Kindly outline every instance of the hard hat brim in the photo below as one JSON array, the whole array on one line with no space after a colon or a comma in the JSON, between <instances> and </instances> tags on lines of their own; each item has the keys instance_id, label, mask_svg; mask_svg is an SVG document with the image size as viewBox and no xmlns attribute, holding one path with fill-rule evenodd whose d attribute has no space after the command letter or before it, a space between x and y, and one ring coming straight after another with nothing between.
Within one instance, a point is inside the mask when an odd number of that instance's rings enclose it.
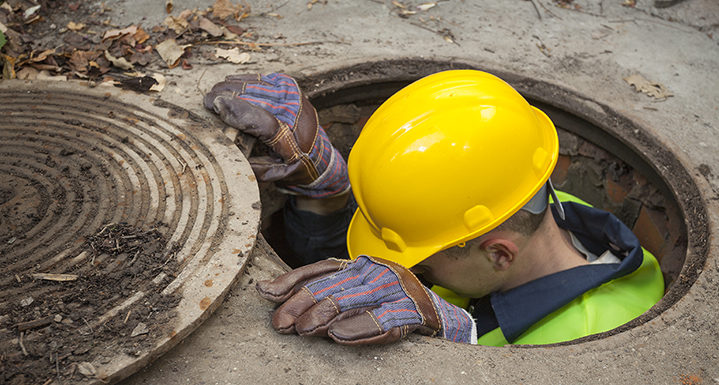
<instances>
[{"instance_id":1,"label":"hard hat brim","mask_svg":"<svg viewBox=\"0 0 719 385\"><path fill-rule=\"evenodd\" d=\"M347 238L347 246L350 257L354 259L361 255L367 255L386 259L397 262L406 267L410 268L440 250L437 245L422 247L413 247L409 246L401 252L389 248L379 235L375 234L373 228L365 218L360 209L356 209L350 224L351 231L348 231Z\"/></svg>"}]
</instances>

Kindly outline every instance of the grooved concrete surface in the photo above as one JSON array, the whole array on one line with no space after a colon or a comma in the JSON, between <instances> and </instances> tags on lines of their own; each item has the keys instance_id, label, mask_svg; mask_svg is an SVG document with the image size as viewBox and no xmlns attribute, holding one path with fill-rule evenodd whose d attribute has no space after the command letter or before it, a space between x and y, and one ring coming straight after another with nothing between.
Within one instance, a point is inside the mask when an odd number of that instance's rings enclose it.
<instances>
[{"instance_id":1,"label":"grooved concrete surface","mask_svg":"<svg viewBox=\"0 0 719 385\"><path fill-rule=\"evenodd\" d=\"M715 316L719 303L718 271L719 233L719 135L719 3L714 0L688 0L669 9L656 10L650 0L639 0L636 8L622 7L622 0L578 1L580 11L557 8L548 0L538 0L541 20L531 1L447 1L407 19L399 18L389 0L331 0L308 9L304 0L284 2L249 0L254 15L244 21L259 37L260 42L312 42L319 44L269 49L252 53L251 64L196 66L190 72L177 69L164 71L170 82L161 98L210 118L201 106L201 94L229 73L284 71L303 76L366 61L408 57L469 62L478 66L540 79L582 94L607 105L645 127L678 156L699 187L710 216L709 255L701 275L686 296L665 313L646 324L602 340L567 346L544 348L493 348L459 345L422 337L412 337L402 343L383 347L345 348L323 340L278 335L269 328L271 305L254 294L254 281L279 274L279 267L260 252L218 312L176 348L139 373L126 380L123 384L352 383L517 383L708 384L719 383L719 328ZM151 26L164 19L163 2L120 0L109 2L113 23L121 26L141 22ZM622 78L636 73L665 86L674 96L661 102L634 91ZM211 1L174 1L175 9L211 6ZM456 44L429 30L451 32ZM276 13L280 18L261 14Z\"/></svg>"}]
</instances>

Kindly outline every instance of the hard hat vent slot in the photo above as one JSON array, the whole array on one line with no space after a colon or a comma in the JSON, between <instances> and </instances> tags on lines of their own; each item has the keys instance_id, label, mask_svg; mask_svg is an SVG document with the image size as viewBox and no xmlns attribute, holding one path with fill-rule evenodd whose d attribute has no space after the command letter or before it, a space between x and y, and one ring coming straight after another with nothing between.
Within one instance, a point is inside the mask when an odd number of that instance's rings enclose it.
<instances>
[{"instance_id":1,"label":"hard hat vent slot","mask_svg":"<svg viewBox=\"0 0 719 385\"><path fill-rule=\"evenodd\" d=\"M464 213L464 221L465 225L470 232L474 231L486 224L494 219L494 215L492 213L489 208L483 205L476 205Z\"/></svg>"},{"instance_id":2,"label":"hard hat vent slot","mask_svg":"<svg viewBox=\"0 0 719 385\"><path fill-rule=\"evenodd\" d=\"M388 228L382 228L381 232L381 236L387 247L394 251L401 252L405 250L407 246L401 236L394 231Z\"/></svg>"}]
</instances>

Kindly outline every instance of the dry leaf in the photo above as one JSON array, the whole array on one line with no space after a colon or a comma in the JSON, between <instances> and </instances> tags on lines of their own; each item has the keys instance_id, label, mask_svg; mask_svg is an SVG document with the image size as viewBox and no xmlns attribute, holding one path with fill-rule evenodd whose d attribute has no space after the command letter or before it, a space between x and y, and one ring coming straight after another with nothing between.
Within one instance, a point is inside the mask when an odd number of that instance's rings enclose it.
<instances>
[{"instance_id":1,"label":"dry leaf","mask_svg":"<svg viewBox=\"0 0 719 385\"><path fill-rule=\"evenodd\" d=\"M393 0L391 3L396 7L402 9L406 9L407 7L407 6L395 0Z\"/></svg>"},{"instance_id":2,"label":"dry leaf","mask_svg":"<svg viewBox=\"0 0 719 385\"><path fill-rule=\"evenodd\" d=\"M25 10L23 16L25 20L29 19L34 16L37 11L41 8L41 5L36 5Z\"/></svg>"},{"instance_id":3,"label":"dry leaf","mask_svg":"<svg viewBox=\"0 0 719 385\"><path fill-rule=\"evenodd\" d=\"M31 55L30 61L33 62L40 62L45 60L48 56L56 54L55 53L55 49L49 49L51 50L46 50L34 57Z\"/></svg>"},{"instance_id":4,"label":"dry leaf","mask_svg":"<svg viewBox=\"0 0 719 385\"><path fill-rule=\"evenodd\" d=\"M140 335L149 333L149 329L145 323L141 322L139 322L136 327L132 330L131 334L131 338Z\"/></svg>"},{"instance_id":5,"label":"dry leaf","mask_svg":"<svg viewBox=\"0 0 719 385\"><path fill-rule=\"evenodd\" d=\"M236 35L242 35L245 31L246 33L246 28L241 27L236 25L226 25L225 28L230 32Z\"/></svg>"},{"instance_id":6,"label":"dry leaf","mask_svg":"<svg viewBox=\"0 0 719 385\"><path fill-rule=\"evenodd\" d=\"M230 41L235 41L239 40L239 36L236 34L230 31L227 27L224 26L220 28L222 28L223 34L224 39Z\"/></svg>"},{"instance_id":7,"label":"dry leaf","mask_svg":"<svg viewBox=\"0 0 719 385\"><path fill-rule=\"evenodd\" d=\"M438 4L435 2L427 2L429 3L424 3L416 6L417 9L421 11L425 11L432 8L436 6Z\"/></svg>"},{"instance_id":8,"label":"dry leaf","mask_svg":"<svg viewBox=\"0 0 719 385\"><path fill-rule=\"evenodd\" d=\"M318 3L327 4L327 0L309 0L306 5L308 10L311 10L314 4Z\"/></svg>"},{"instance_id":9,"label":"dry leaf","mask_svg":"<svg viewBox=\"0 0 719 385\"><path fill-rule=\"evenodd\" d=\"M187 21L196 11L186 9L182 11L178 16L179 19L182 19Z\"/></svg>"},{"instance_id":10,"label":"dry leaf","mask_svg":"<svg viewBox=\"0 0 719 385\"><path fill-rule=\"evenodd\" d=\"M106 50L105 49L104 54L105 58L112 63L113 66L117 67L122 69L129 70L133 68L133 65L123 57L121 57L117 58L113 56Z\"/></svg>"},{"instance_id":11,"label":"dry leaf","mask_svg":"<svg viewBox=\"0 0 719 385\"><path fill-rule=\"evenodd\" d=\"M164 25L173 30L179 35L183 34L188 28L189 24L187 20L180 17L167 16L163 22Z\"/></svg>"},{"instance_id":12,"label":"dry leaf","mask_svg":"<svg viewBox=\"0 0 719 385\"><path fill-rule=\"evenodd\" d=\"M134 77L131 77L119 80L114 85L123 89L143 93L149 91L157 82L153 77L140 74L130 74Z\"/></svg>"},{"instance_id":13,"label":"dry leaf","mask_svg":"<svg viewBox=\"0 0 719 385\"><path fill-rule=\"evenodd\" d=\"M39 71L31 67L27 66L19 70L16 74L17 79L26 80L33 80L37 78Z\"/></svg>"},{"instance_id":14,"label":"dry leaf","mask_svg":"<svg viewBox=\"0 0 719 385\"><path fill-rule=\"evenodd\" d=\"M155 48L158 53L165 62L169 68L173 68L178 65L180 57L184 54L184 50L191 45L186 45L182 46L178 45L175 39L168 39L157 45Z\"/></svg>"},{"instance_id":15,"label":"dry leaf","mask_svg":"<svg viewBox=\"0 0 719 385\"><path fill-rule=\"evenodd\" d=\"M50 75L50 73L46 70L41 70L37 75L36 79L38 80L42 80L63 81L67 81L67 76L56 76Z\"/></svg>"},{"instance_id":16,"label":"dry leaf","mask_svg":"<svg viewBox=\"0 0 719 385\"><path fill-rule=\"evenodd\" d=\"M166 0L165 6L166 12L168 14L172 12L174 6L173 4L173 0Z\"/></svg>"},{"instance_id":17,"label":"dry leaf","mask_svg":"<svg viewBox=\"0 0 719 385\"><path fill-rule=\"evenodd\" d=\"M231 16L238 20L241 11L243 11L243 6L233 4L230 0L217 0L212 7L212 16L223 20Z\"/></svg>"},{"instance_id":18,"label":"dry leaf","mask_svg":"<svg viewBox=\"0 0 719 385\"><path fill-rule=\"evenodd\" d=\"M636 0L624 0L624 2L622 4L623 6L628 7L632 7L632 8L636 6Z\"/></svg>"},{"instance_id":19,"label":"dry leaf","mask_svg":"<svg viewBox=\"0 0 719 385\"><path fill-rule=\"evenodd\" d=\"M152 78L156 80L157 84L154 85L148 90L153 91L160 92L165 86L167 82L166 83L166 79L163 74L157 73L152 75Z\"/></svg>"},{"instance_id":20,"label":"dry leaf","mask_svg":"<svg viewBox=\"0 0 719 385\"><path fill-rule=\"evenodd\" d=\"M142 44L150 38L150 35L145 32L142 28L138 28L136 32L133 36L137 44Z\"/></svg>"},{"instance_id":21,"label":"dry leaf","mask_svg":"<svg viewBox=\"0 0 719 385\"><path fill-rule=\"evenodd\" d=\"M96 370L94 366L89 362L80 362L77 367L79 372L84 376L89 377L94 377L96 373Z\"/></svg>"},{"instance_id":22,"label":"dry leaf","mask_svg":"<svg viewBox=\"0 0 719 385\"><path fill-rule=\"evenodd\" d=\"M6 2L3 2L1 6L0 4L0 9L4 9L8 11L9 13L13 13L14 11L12 7Z\"/></svg>"},{"instance_id":23,"label":"dry leaf","mask_svg":"<svg viewBox=\"0 0 719 385\"><path fill-rule=\"evenodd\" d=\"M199 17L199 28L207 32L213 37L218 37L223 35L223 32L221 28L208 19L204 17Z\"/></svg>"},{"instance_id":24,"label":"dry leaf","mask_svg":"<svg viewBox=\"0 0 719 385\"><path fill-rule=\"evenodd\" d=\"M102 41L109 39L114 39L118 38L127 34L132 34L134 35L137 31L137 27L136 25L132 25L128 27L123 29L119 29L109 30L104 33Z\"/></svg>"},{"instance_id":25,"label":"dry leaf","mask_svg":"<svg viewBox=\"0 0 719 385\"><path fill-rule=\"evenodd\" d=\"M80 31L86 27L86 24L82 23L76 23L72 21L71 21L67 24L67 28L70 30L75 31Z\"/></svg>"},{"instance_id":26,"label":"dry leaf","mask_svg":"<svg viewBox=\"0 0 719 385\"><path fill-rule=\"evenodd\" d=\"M142 66L145 66L150 63L153 57L150 52L145 52L135 51L128 59L129 61L134 64L138 64Z\"/></svg>"},{"instance_id":27,"label":"dry leaf","mask_svg":"<svg viewBox=\"0 0 719 385\"><path fill-rule=\"evenodd\" d=\"M456 40L451 30L447 28L445 28L438 31L436 32L441 35L444 40L450 43L455 43L456 45Z\"/></svg>"},{"instance_id":28,"label":"dry leaf","mask_svg":"<svg viewBox=\"0 0 719 385\"><path fill-rule=\"evenodd\" d=\"M61 68L55 63L51 64L39 63L30 63L30 64L34 69L39 70L45 70L57 72L61 71Z\"/></svg>"},{"instance_id":29,"label":"dry leaf","mask_svg":"<svg viewBox=\"0 0 719 385\"><path fill-rule=\"evenodd\" d=\"M215 56L219 58L223 58L232 63L239 64L243 64L249 62L251 57L250 57L249 53L244 52L240 53L239 48L228 49L226 50L221 48L217 48L215 52Z\"/></svg>"},{"instance_id":30,"label":"dry leaf","mask_svg":"<svg viewBox=\"0 0 719 385\"><path fill-rule=\"evenodd\" d=\"M662 84L656 82L652 82L648 80L639 74L634 74L623 79L630 85L634 87L636 92L640 92L644 93L649 96L660 100L664 100L669 97L674 95Z\"/></svg>"},{"instance_id":31,"label":"dry leaf","mask_svg":"<svg viewBox=\"0 0 719 385\"><path fill-rule=\"evenodd\" d=\"M72 69L77 72L83 72L87 71L87 67L90 61L98 57L98 53L93 51L87 51L75 50L72 54L70 58L69 63Z\"/></svg>"},{"instance_id":32,"label":"dry leaf","mask_svg":"<svg viewBox=\"0 0 719 385\"><path fill-rule=\"evenodd\" d=\"M3 79L7 80L16 78L16 74L14 68L16 58L6 55L0 53L3 63Z\"/></svg>"},{"instance_id":33,"label":"dry leaf","mask_svg":"<svg viewBox=\"0 0 719 385\"><path fill-rule=\"evenodd\" d=\"M153 51L153 47L150 45L146 45L146 46L139 48L140 47L135 47L136 52L144 53L151 52Z\"/></svg>"}]
</instances>

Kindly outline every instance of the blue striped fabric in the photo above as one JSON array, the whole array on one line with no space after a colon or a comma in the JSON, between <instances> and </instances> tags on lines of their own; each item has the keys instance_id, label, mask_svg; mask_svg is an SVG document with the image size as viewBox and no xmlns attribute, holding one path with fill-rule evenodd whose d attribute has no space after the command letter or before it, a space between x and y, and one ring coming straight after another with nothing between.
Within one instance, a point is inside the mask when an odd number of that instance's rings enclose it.
<instances>
[{"instance_id":1,"label":"blue striped fabric","mask_svg":"<svg viewBox=\"0 0 719 385\"><path fill-rule=\"evenodd\" d=\"M424 318L419 313L414 302L405 292L396 274L386 266L376 263L366 256L360 256L354 262L349 262L347 268L321 278L305 285L318 302L327 297L332 296L342 312L353 309L368 308L384 332L394 328L422 324ZM473 321L466 311L447 302L426 288L429 293L442 324L442 329L439 334L449 340L457 342L473 343L472 338Z\"/></svg>"},{"instance_id":2,"label":"blue striped fabric","mask_svg":"<svg viewBox=\"0 0 719 385\"><path fill-rule=\"evenodd\" d=\"M274 73L266 75L260 77L260 83L248 83L245 87L244 92L237 97L245 100L270 112L279 120L288 125L292 131L295 127L301 103L301 94L298 86L295 80L287 75L279 73Z\"/></svg>"},{"instance_id":3,"label":"blue striped fabric","mask_svg":"<svg viewBox=\"0 0 719 385\"><path fill-rule=\"evenodd\" d=\"M438 310L442 326L441 334L443 338L455 342L476 343L476 328L474 321L466 310L449 303L430 290L428 290L437 310Z\"/></svg>"},{"instance_id":4,"label":"blue striped fabric","mask_svg":"<svg viewBox=\"0 0 719 385\"><path fill-rule=\"evenodd\" d=\"M295 80L286 74L273 73L260 77L260 83L248 83L245 87L244 92L236 97L240 98L262 108L273 114L279 121L287 125L290 131L294 132L300 113L315 113L315 111L300 111L302 98L302 94ZM309 185L295 185L283 186L288 190L294 193L315 198L323 198L338 194L349 190L349 182L346 163L339 152L333 147L324 129L319 124L317 128L318 134L312 147L307 155L318 171L319 177Z\"/></svg>"},{"instance_id":5,"label":"blue striped fabric","mask_svg":"<svg viewBox=\"0 0 719 385\"><path fill-rule=\"evenodd\" d=\"M347 165L344 159L337 149L332 145L326 133L320 125L318 128L318 139L309 154L309 158L311 159L319 173L319 177L309 185L301 185L287 186L287 189L299 194L316 198L322 198L332 196L347 191L350 187L347 169Z\"/></svg>"}]
</instances>

